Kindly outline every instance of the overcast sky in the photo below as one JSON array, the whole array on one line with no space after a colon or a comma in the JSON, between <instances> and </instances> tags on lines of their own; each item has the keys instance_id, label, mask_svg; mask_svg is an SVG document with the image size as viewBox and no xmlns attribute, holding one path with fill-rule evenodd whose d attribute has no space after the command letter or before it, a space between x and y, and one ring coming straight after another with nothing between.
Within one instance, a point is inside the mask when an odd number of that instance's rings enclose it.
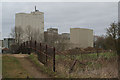
<instances>
[{"instance_id":1,"label":"overcast sky","mask_svg":"<svg viewBox=\"0 0 120 80\"><path fill-rule=\"evenodd\" d=\"M17 3L11 2L4 2L6 3L2 3L2 33L3 37L9 37L9 33L10 33L12 28L14 28L15 24L15 14L18 13L22 12L27 13L31 13L29 12L34 11L34 6L36 5L38 10L44 12L44 19L45 23L44 30L45 30L48 28L54 27L59 29L59 33L68 33L70 32L70 28L86 28L93 29L95 35L100 35L105 34L105 30L113 21L117 22L118 16L118 3L116 2L95 2L81 2L75 3L77 2L72 3L68 2L64 3L60 2L55 3L49 2L51 3L46 2L48 3L39 2L35 3L26 2L22 3L18 2Z\"/></svg>"}]
</instances>

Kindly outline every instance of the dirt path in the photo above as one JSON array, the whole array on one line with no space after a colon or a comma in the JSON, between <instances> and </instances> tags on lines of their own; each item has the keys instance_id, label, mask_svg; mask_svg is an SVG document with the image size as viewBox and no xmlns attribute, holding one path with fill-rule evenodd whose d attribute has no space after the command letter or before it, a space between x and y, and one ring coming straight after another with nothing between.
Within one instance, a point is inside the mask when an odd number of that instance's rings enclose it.
<instances>
[{"instance_id":1,"label":"dirt path","mask_svg":"<svg viewBox=\"0 0 120 80\"><path fill-rule=\"evenodd\" d=\"M31 61L27 59L28 55L21 54L17 54L15 55L11 55L17 58L20 62L23 68L30 74L32 74L30 75L34 78L47 78L49 77L45 74L44 74L39 70L38 69Z\"/></svg>"}]
</instances>

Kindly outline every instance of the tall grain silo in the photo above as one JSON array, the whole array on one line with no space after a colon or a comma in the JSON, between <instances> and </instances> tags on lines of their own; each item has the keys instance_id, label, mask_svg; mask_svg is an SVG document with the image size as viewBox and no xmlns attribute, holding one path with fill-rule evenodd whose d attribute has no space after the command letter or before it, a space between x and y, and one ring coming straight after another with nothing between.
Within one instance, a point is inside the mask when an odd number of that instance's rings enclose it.
<instances>
[{"instance_id":1,"label":"tall grain silo","mask_svg":"<svg viewBox=\"0 0 120 80\"><path fill-rule=\"evenodd\" d=\"M92 29L78 28L71 28L70 31L70 42L72 43L72 47L75 48L75 47L84 48L89 47L93 47L93 30Z\"/></svg>"},{"instance_id":2,"label":"tall grain silo","mask_svg":"<svg viewBox=\"0 0 120 80\"><path fill-rule=\"evenodd\" d=\"M24 36L22 36L22 41L27 41L29 36L27 36L28 33L25 33L27 32L26 29L27 27L31 27L27 29L32 31L29 31L29 34L33 37L31 38L34 39L38 41L44 41L44 13L39 11L38 9L37 11L35 6L35 11L34 11L30 13L16 13L15 18L15 26L17 30L17 28L20 29L17 27L20 27L24 32L22 32L27 34L24 34Z\"/></svg>"}]
</instances>

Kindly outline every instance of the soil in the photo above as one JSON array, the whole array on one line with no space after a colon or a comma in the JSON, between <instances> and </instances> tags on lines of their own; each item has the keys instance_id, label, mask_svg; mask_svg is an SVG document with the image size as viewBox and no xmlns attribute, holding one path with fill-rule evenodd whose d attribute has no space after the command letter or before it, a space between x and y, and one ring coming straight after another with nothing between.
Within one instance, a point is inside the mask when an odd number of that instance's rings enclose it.
<instances>
[{"instance_id":1,"label":"soil","mask_svg":"<svg viewBox=\"0 0 120 80\"><path fill-rule=\"evenodd\" d=\"M10 55L16 57L19 61L24 69L34 78L49 78L49 76L48 75L41 72L38 68L39 67L35 67L37 66L31 62L28 58L28 55L26 54L12 54L14 55ZM28 75L28 77L29 77L29 76Z\"/></svg>"}]
</instances>

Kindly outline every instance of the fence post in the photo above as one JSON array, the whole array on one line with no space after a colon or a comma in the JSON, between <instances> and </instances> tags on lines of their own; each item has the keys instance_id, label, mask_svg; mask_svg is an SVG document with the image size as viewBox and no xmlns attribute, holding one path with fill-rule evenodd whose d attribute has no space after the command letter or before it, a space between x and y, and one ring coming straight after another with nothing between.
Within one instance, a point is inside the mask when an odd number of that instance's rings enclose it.
<instances>
[{"instance_id":1,"label":"fence post","mask_svg":"<svg viewBox=\"0 0 120 80\"><path fill-rule=\"evenodd\" d=\"M28 48L28 52L29 56L31 53L30 46L30 42L29 40L27 44L29 44L26 46L28 46L27 50Z\"/></svg>"},{"instance_id":2,"label":"fence post","mask_svg":"<svg viewBox=\"0 0 120 80\"><path fill-rule=\"evenodd\" d=\"M22 54L22 44L23 46L22 42L21 45L20 51Z\"/></svg>"},{"instance_id":3,"label":"fence post","mask_svg":"<svg viewBox=\"0 0 120 80\"><path fill-rule=\"evenodd\" d=\"M31 55L32 50L31 46L32 48L32 41L30 39L29 46L29 50Z\"/></svg>"},{"instance_id":4,"label":"fence post","mask_svg":"<svg viewBox=\"0 0 120 80\"><path fill-rule=\"evenodd\" d=\"M41 42L40 44L40 52L41 50Z\"/></svg>"},{"instance_id":5,"label":"fence post","mask_svg":"<svg viewBox=\"0 0 120 80\"><path fill-rule=\"evenodd\" d=\"M28 41L26 41L26 53L28 53Z\"/></svg>"},{"instance_id":6,"label":"fence post","mask_svg":"<svg viewBox=\"0 0 120 80\"><path fill-rule=\"evenodd\" d=\"M47 44L46 46L46 66L47 64Z\"/></svg>"},{"instance_id":7,"label":"fence post","mask_svg":"<svg viewBox=\"0 0 120 80\"><path fill-rule=\"evenodd\" d=\"M29 48L30 41L28 41L28 46Z\"/></svg>"},{"instance_id":8,"label":"fence post","mask_svg":"<svg viewBox=\"0 0 120 80\"><path fill-rule=\"evenodd\" d=\"M25 53L25 41L23 44L23 53Z\"/></svg>"},{"instance_id":9,"label":"fence post","mask_svg":"<svg viewBox=\"0 0 120 80\"><path fill-rule=\"evenodd\" d=\"M37 43L35 39L35 54L36 52L36 43Z\"/></svg>"},{"instance_id":10,"label":"fence post","mask_svg":"<svg viewBox=\"0 0 120 80\"><path fill-rule=\"evenodd\" d=\"M30 41L29 45L30 43L30 49L31 47L31 39Z\"/></svg>"},{"instance_id":11,"label":"fence post","mask_svg":"<svg viewBox=\"0 0 120 80\"><path fill-rule=\"evenodd\" d=\"M78 60L75 60L72 65L69 71L70 74L72 72L75 65L77 61Z\"/></svg>"},{"instance_id":12,"label":"fence post","mask_svg":"<svg viewBox=\"0 0 120 80\"><path fill-rule=\"evenodd\" d=\"M53 70L55 73L55 46L53 49Z\"/></svg>"},{"instance_id":13,"label":"fence post","mask_svg":"<svg viewBox=\"0 0 120 80\"><path fill-rule=\"evenodd\" d=\"M26 43L26 46L28 46L28 40Z\"/></svg>"},{"instance_id":14,"label":"fence post","mask_svg":"<svg viewBox=\"0 0 120 80\"><path fill-rule=\"evenodd\" d=\"M81 59L83 62L83 57L81 52Z\"/></svg>"},{"instance_id":15,"label":"fence post","mask_svg":"<svg viewBox=\"0 0 120 80\"><path fill-rule=\"evenodd\" d=\"M41 50L41 42L39 46L40 46L39 52L40 51L37 55L38 55L38 59L40 62Z\"/></svg>"},{"instance_id":16,"label":"fence post","mask_svg":"<svg viewBox=\"0 0 120 80\"><path fill-rule=\"evenodd\" d=\"M98 48L97 51L97 59L99 57L98 52Z\"/></svg>"}]
</instances>

